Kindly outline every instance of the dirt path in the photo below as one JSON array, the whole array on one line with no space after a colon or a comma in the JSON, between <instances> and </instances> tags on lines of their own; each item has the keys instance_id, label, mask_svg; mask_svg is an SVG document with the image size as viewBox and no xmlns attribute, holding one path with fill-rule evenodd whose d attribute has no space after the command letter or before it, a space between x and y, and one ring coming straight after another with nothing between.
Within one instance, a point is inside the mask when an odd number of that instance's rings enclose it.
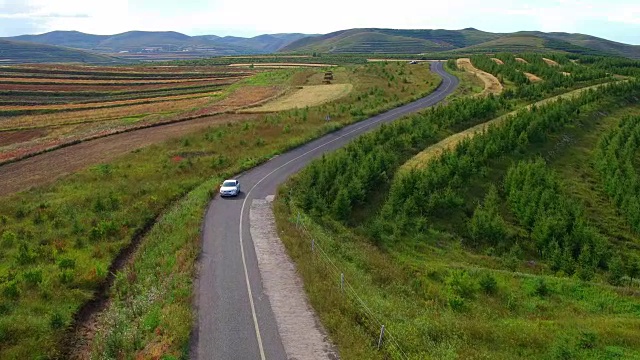
<instances>
[{"instance_id":1,"label":"dirt path","mask_svg":"<svg viewBox=\"0 0 640 360\"><path fill-rule=\"evenodd\" d=\"M70 146L12 163L0 166L0 196L5 196L12 193L22 191L37 186L48 184L65 175L82 169L90 165L106 162L137 149L156 143L193 133L213 125L230 122L255 118L255 115L244 115L222 114L188 121L153 127L106 137Z\"/></svg>"},{"instance_id":2,"label":"dirt path","mask_svg":"<svg viewBox=\"0 0 640 360\"><path fill-rule=\"evenodd\" d=\"M479 78L483 81L485 85L485 89L480 93L475 96L485 96L491 93L495 94L499 94L503 91L503 87L499 80L493 75L475 68L472 64L469 58L461 58L457 60L457 66L462 69L473 74Z\"/></svg>"},{"instance_id":3,"label":"dirt path","mask_svg":"<svg viewBox=\"0 0 640 360\"><path fill-rule=\"evenodd\" d=\"M543 79L534 74L526 72L524 72L524 74L528 79L531 82L539 82Z\"/></svg>"},{"instance_id":4,"label":"dirt path","mask_svg":"<svg viewBox=\"0 0 640 360\"><path fill-rule=\"evenodd\" d=\"M559 64L555 61L547 58L543 58L543 61L548 64L546 65L553 66L559 66Z\"/></svg>"},{"instance_id":5,"label":"dirt path","mask_svg":"<svg viewBox=\"0 0 640 360\"><path fill-rule=\"evenodd\" d=\"M528 64L528 60L527 62L526 60L522 58L516 57L515 59L516 61L521 63Z\"/></svg>"},{"instance_id":6,"label":"dirt path","mask_svg":"<svg viewBox=\"0 0 640 360\"><path fill-rule=\"evenodd\" d=\"M399 172L408 171L412 169L419 169L427 166L430 161L438 156L446 150L452 150L463 140L467 138L471 138L477 134L484 132L492 125L499 125L507 119L521 111L522 108L468 129L450 136L426 149L418 154L401 166ZM590 89L594 89L608 84L601 84L575 90L570 92L542 100L524 108L531 109L531 107L543 105L561 98L572 98Z\"/></svg>"},{"instance_id":7,"label":"dirt path","mask_svg":"<svg viewBox=\"0 0 640 360\"><path fill-rule=\"evenodd\" d=\"M277 233L274 214L269 200L253 200L250 210L250 232L253 240L261 276L265 292L269 298L286 354L288 359L305 360L338 359L337 354L325 331L310 305L305 294L302 281L297 274L295 266L287 254L286 250Z\"/></svg>"},{"instance_id":8,"label":"dirt path","mask_svg":"<svg viewBox=\"0 0 640 360\"><path fill-rule=\"evenodd\" d=\"M504 62L501 60L497 58L492 58L490 59L499 65L504 65Z\"/></svg>"}]
</instances>

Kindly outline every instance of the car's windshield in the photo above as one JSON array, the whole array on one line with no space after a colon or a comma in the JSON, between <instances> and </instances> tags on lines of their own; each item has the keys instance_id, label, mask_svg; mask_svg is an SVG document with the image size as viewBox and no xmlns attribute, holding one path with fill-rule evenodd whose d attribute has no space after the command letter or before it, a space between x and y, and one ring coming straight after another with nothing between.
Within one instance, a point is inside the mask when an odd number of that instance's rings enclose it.
<instances>
[{"instance_id":1,"label":"car's windshield","mask_svg":"<svg viewBox=\"0 0 640 360\"><path fill-rule=\"evenodd\" d=\"M226 181L223 183L223 187L232 187L236 186L236 185L235 181Z\"/></svg>"}]
</instances>

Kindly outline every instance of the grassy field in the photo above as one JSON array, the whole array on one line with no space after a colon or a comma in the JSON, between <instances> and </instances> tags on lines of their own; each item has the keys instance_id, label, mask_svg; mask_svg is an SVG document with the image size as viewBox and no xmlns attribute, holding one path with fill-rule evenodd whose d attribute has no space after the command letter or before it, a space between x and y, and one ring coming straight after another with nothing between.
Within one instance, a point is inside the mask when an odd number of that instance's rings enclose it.
<instances>
[{"instance_id":1,"label":"grassy field","mask_svg":"<svg viewBox=\"0 0 640 360\"><path fill-rule=\"evenodd\" d=\"M619 83L616 95L605 95L608 87L599 88L600 96L590 91L574 91L561 101L535 105L537 109L501 118L510 128L492 127L493 139L510 143L510 149L486 140L487 134L458 142L454 150L434 156L423 170L399 171L392 165L415 150L415 135L404 132L424 133L425 142L437 143L447 132L440 124L415 126L390 126L310 166L280 190L275 204L280 235L305 282L307 294L344 359L528 359L616 359L640 357L637 333L640 325L636 258L640 253L637 236L604 190L602 180L594 166L594 149L600 138L630 115L639 115L637 100L638 83L624 91L625 83ZM541 156L546 162L547 175L530 175L539 184L550 184L545 199L576 207L576 229L584 229L579 241L586 241L593 234L594 244L560 255L536 249L546 234L558 234L563 225L527 228L515 206L513 175ZM376 350L382 323L388 332L382 350ZM463 108L480 108L489 105L488 100L457 105ZM335 184L343 185L348 177L354 185L345 194L336 190ZM539 219L556 214L557 208L537 212ZM456 121L467 124L462 112L448 123L451 129ZM519 118L532 120L520 122L521 133L510 126ZM341 272L348 283L345 293L340 290ZM544 129L533 119L537 117L548 119ZM533 197L522 208L539 206ZM511 98L510 102L519 107L524 99ZM295 226L299 216L306 227ZM480 163L470 171L456 171ZM488 232L495 230L498 235L489 238ZM385 134L394 136L387 144ZM313 238L316 252L310 251ZM538 85L525 83L518 88ZM431 120L427 112L424 122Z\"/></svg>"},{"instance_id":2,"label":"grassy field","mask_svg":"<svg viewBox=\"0 0 640 360\"><path fill-rule=\"evenodd\" d=\"M256 165L276 154L320 135L426 94L439 85L439 79L428 71L428 65L412 66L395 63L348 67L345 76L354 89L345 97L319 106L265 115L252 122L241 122L212 127L207 131L140 150L107 164L98 164L47 186L4 197L0 205L1 237L0 260L0 358L9 359L48 357L67 357L70 343L72 352L93 353L96 358L144 358L164 354L165 358L180 357L186 354L192 319L191 302L194 262L199 250L199 232L204 206L213 194L220 179ZM81 328L71 335L73 319L109 276L114 259L138 240L142 244L122 271L117 272L106 311L88 327L96 326L96 332ZM278 73L266 73L248 80L250 87L282 83L291 85L316 77L312 69L288 77ZM328 112L333 115L329 124L323 119ZM85 347L82 338L90 342Z\"/></svg>"}]
</instances>

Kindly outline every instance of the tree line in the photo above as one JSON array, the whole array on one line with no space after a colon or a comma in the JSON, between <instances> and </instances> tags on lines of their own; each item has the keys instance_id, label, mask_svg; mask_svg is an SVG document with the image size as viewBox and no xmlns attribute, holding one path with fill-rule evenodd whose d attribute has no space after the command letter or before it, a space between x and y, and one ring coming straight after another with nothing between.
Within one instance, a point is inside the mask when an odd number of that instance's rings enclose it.
<instances>
[{"instance_id":1,"label":"tree line","mask_svg":"<svg viewBox=\"0 0 640 360\"><path fill-rule=\"evenodd\" d=\"M638 162L638 150L640 146L640 116L622 118L618 127L604 134L599 141L594 154L594 164L603 180L605 190L618 209L636 233L640 234L640 179L638 173L640 162Z\"/></svg>"},{"instance_id":2,"label":"tree line","mask_svg":"<svg viewBox=\"0 0 640 360\"><path fill-rule=\"evenodd\" d=\"M491 96L483 99L461 99L447 106L438 106L389 125L384 125L376 131L360 137L344 148L313 162L296 178L294 188L301 189L296 194L302 208L316 214L328 214L339 220L347 221L355 205L362 205L371 193L385 188L390 182L396 169L410 158L443 136L443 131L461 126L471 126L497 116L500 111L508 109L509 105L505 100Z\"/></svg>"}]
</instances>

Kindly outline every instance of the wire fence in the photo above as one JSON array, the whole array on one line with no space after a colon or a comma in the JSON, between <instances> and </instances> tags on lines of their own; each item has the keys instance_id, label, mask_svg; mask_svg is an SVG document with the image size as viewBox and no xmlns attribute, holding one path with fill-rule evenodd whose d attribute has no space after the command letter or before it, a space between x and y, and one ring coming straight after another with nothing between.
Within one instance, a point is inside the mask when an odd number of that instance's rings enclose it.
<instances>
[{"instance_id":1,"label":"wire fence","mask_svg":"<svg viewBox=\"0 0 640 360\"><path fill-rule=\"evenodd\" d=\"M387 328L388 323L382 320L367 304L357 292L346 276L344 271L333 261L327 252L322 241L312 235L304 221L303 218L299 212L295 222L297 228L305 235L309 244L309 249L316 258L321 260L326 266L327 270L331 272L331 277L335 279L345 297L353 303L369 321L370 326L376 326L379 332L379 336L375 340L378 351L383 351L394 358L405 359L409 359L408 355L392 332Z\"/></svg>"}]
</instances>

